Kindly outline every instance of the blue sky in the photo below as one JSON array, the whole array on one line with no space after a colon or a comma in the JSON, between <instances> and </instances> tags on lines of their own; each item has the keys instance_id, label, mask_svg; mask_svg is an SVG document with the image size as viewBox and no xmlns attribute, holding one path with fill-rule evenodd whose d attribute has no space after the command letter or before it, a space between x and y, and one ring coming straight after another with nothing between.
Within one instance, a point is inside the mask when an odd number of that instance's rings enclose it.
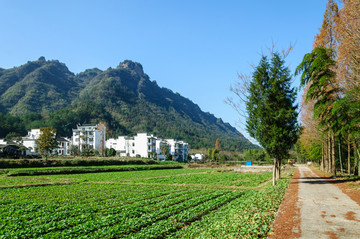
<instances>
[{"instance_id":1,"label":"blue sky","mask_svg":"<svg viewBox=\"0 0 360 239\"><path fill-rule=\"evenodd\" d=\"M226 97L231 96L230 85L236 82L238 73L252 74L251 66L258 63L262 53L267 53L267 49L274 43L279 50L287 48L292 42L296 46L286 60L292 72L305 54L311 51L314 37L320 28L327 0L304 0L300 1L284 0L255 0L251 1L231 0L116 0L93 1L75 0L31 0L0 0L1 8L0 67L7 68L18 66L43 56L48 60L55 59L66 64L71 72L78 73L93 67L105 70L109 67L115 67L122 61L127 59L139 62L152 80L156 80L159 86L168 88L190 99L201 107L203 111L209 112L238 128L240 132L247 136L242 123L236 123L240 118L232 108L224 103ZM300 80L294 78L294 86L298 87Z\"/></svg>"}]
</instances>

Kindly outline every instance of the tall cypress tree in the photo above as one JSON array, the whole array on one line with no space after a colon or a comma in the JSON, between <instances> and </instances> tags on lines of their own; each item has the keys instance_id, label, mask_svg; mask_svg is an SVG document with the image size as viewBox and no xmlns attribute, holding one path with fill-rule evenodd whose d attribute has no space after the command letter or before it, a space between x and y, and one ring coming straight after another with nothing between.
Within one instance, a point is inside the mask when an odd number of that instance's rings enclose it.
<instances>
[{"instance_id":1,"label":"tall cypress tree","mask_svg":"<svg viewBox=\"0 0 360 239\"><path fill-rule=\"evenodd\" d=\"M297 122L297 105L294 105L296 97L296 90L291 87L291 76L288 68L284 66L285 62L278 52L272 54L270 61L266 56L262 57L252 76L252 80L249 87L249 94L246 105L248 114L247 125L247 130L251 136L255 138L270 156L274 158L273 182L274 186L277 179L280 179L280 172L281 160L286 158L290 149L297 140L299 126Z\"/></svg>"},{"instance_id":2,"label":"tall cypress tree","mask_svg":"<svg viewBox=\"0 0 360 239\"><path fill-rule=\"evenodd\" d=\"M323 168L324 168L330 173L336 174L335 159L335 145L334 134L339 126L337 124L337 112L335 115L331 114L334 104L337 100L337 95L338 89L334 81L336 75L333 69L336 63L333 59L333 50L320 47L316 47L312 52L305 55L302 62L300 64L296 69L295 74L297 75L301 74L301 87L308 85L305 100L312 100L314 104L314 116L319 119L319 128L323 129L324 134L328 135L327 140L329 143L327 156L321 163ZM331 167L324 167L324 163Z\"/></svg>"}]
</instances>

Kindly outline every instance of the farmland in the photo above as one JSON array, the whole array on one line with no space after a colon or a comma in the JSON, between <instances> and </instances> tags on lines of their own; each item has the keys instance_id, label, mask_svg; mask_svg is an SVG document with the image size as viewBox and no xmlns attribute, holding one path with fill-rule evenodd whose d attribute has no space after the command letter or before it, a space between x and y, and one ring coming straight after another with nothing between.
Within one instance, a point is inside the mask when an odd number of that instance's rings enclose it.
<instances>
[{"instance_id":1,"label":"farmland","mask_svg":"<svg viewBox=\"0 0 360 239\"><path fill-rule=\"evenodd\" d=\"M16 176L0 175L0 183L3 187L0 191L0 238L77 238L81 237L94 238L199 238L252 238L265 237L271 229L271 224L288 184L288 179L280 180L276 187L271 187L271 173L255 174L236 173L232 171L220 171L216 169L183 169L172 169L128 171L74 174L39 175L35 176Z\"/></svg>"}]
</instances>

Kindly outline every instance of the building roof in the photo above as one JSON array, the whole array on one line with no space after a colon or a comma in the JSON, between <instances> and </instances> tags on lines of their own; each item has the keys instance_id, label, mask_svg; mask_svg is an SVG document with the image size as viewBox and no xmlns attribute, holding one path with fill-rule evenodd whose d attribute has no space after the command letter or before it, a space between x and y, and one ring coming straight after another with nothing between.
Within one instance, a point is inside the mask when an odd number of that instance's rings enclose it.
<instances>
[{"instance_id":1,"label":"building roof","mask_svg":"<svg viewBox=\"0 0 360 239\"><path fill-rule=\"evenodd\" d=\"M83 125L79 124L78 123L77 127L91 127L89 126L97 127L97 124L81 124Z\"/></svg>"},{"instance_id":2,"label":"building roof","mask_svg":"<svg viewBox=\"0 0 360 239\"><path fill-rule=\"evenodd\" d=\"M68 142L70 141L62 137L60 138L58 138L57 141L62 142Z\"/></svg>"},{"instance_id":3,"label":"building roof","mask_svg":"<svg viewBox=\"0 0 360 239\"><path fill-rule=\"evenodd\" d=\"M21 144L12 143L10 144L5 144L7 145L2 144L0 145L0 149L1 149L5 148L9 146L12 146L15 147L13 146L18 147L23 147L27 149L27 147L25 147L25 146Z\"/></svg>"}]
</instances>

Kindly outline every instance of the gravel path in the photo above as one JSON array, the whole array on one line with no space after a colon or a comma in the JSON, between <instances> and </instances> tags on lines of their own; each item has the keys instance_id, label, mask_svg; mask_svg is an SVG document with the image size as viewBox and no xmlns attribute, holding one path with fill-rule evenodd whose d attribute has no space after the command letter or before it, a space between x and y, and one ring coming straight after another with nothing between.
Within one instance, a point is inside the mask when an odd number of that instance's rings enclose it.
<instances>
[{"instance_id":1,"label":"gravel path","mask_svg":"<svg viewBox=\"0 0 360 239\"><path fill-rule=\"evenodd\" d=\"M311 169L303 165L297 165L300 172L298 198L298 205L300 208L300 215L301 221L300 225L301 231L301 238L309 239L310 238L360 238L360 206L344 193L336 186L331 184L317 176Z\"/></svg>"}]
</instances>

